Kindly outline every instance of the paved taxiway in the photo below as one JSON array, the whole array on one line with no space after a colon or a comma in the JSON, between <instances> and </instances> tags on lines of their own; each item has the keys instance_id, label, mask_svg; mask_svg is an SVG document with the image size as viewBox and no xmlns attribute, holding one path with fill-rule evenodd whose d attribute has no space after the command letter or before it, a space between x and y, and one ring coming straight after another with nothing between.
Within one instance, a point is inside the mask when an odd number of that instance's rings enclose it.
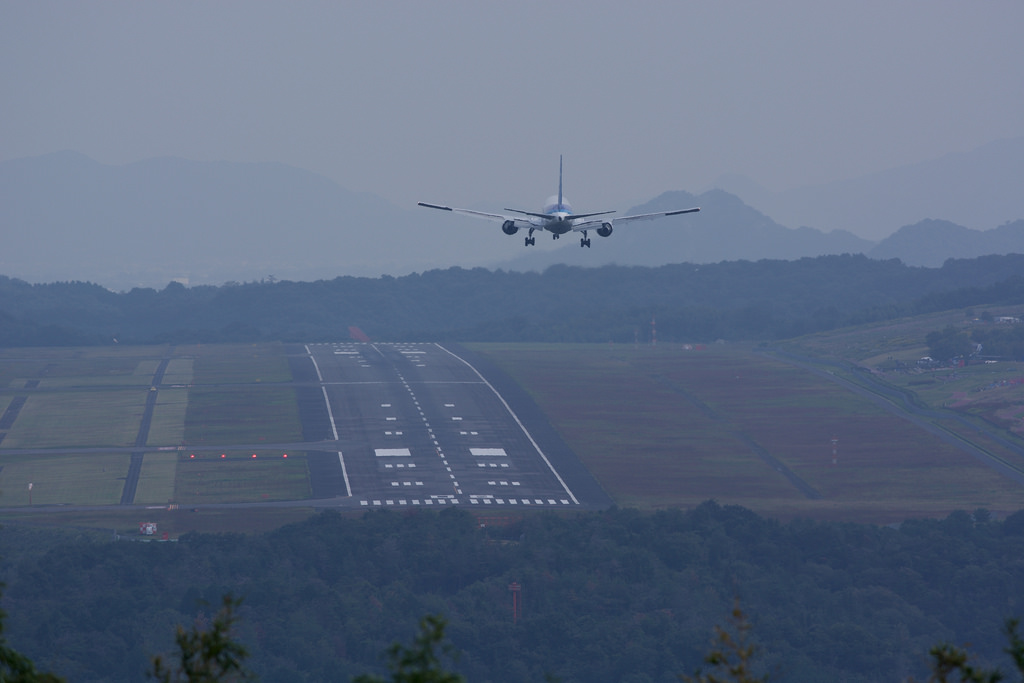
<instances>
[{"instance_id":1,"label":"paved taxiway","mask_svg":"<svg viewBox=\"0 0 1024 683\"><path fill-rule=\"evenodd\" d=\"M319 453L310 459L310 473L316 498L338 497L356 506L434 507L463 505L505 508L578 506L583 502L555 466L565 456L551 457L495 388L467 361L442 345L423 343L347 343L304 344L304 357L292 354L292 367L314 382L299 398L306 440L334 439L344 446L338 453Z\"/></svg>"}]
</instances>

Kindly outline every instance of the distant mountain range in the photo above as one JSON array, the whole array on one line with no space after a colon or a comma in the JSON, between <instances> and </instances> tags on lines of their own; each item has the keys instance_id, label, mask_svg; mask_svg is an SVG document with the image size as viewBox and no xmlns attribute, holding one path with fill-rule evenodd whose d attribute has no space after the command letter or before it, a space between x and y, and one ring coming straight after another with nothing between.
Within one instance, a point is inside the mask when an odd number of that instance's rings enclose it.
<instances>
[{"instance_id":1,"label":"distant mountain range","mask_svg":"<svg viewBox=\"0 0 1024 683\"><path fill-rule=\"evenodd\" d=\"M556 263L576 265L659 265L686 262L698 264L730 260L789 259L839 253L864 253L874 258L899 258L909 265L939 266L946 258L1024 252L1024 139L985 148L959 159L966 178L996 177L987 185L965 180L961 191L949 190L957 157L905 168L855 181L774 196L735 176L722 182L754 197L746 202L724 189L715 189L696 196L682 191L663 194L627 213L671 210L700 204L702 212L617 228L608 240L592 235L592 248L581 248L573 235L554 241L544 235L536 247L524 248L521 236L505 237L498 226L448 214L395 206L376 196L349 192L323 176L277 163L197 162L174 158L157 158L121 166L104 165L74 151L0 162L0 274L35 282L83 280L121 291L138 286L161 288L173 279L192 285L275 278L307 281L342 276L398 275L451 266L539 270ZM1005 225L982 231L955 224L958 205L990 207L974 215L1007 216ZM899 212L913 217L880 242L859 237L851 227L888 222ZM791 217L799 206L807 217L820 210L822 215L808 224L837 229L787 228L762 212L765 205ZM897 189L871 200L886 184ZM983 172L986 158L999 173Z\"/></svg>"},{"instance_id":2,"label":"distant mountain range","mask_svg":"<svg viewBox=\"0 0 1024 683\"><path fill-rule=\"evenodd\" d=\"M980 231L1024 218L1024 137L993 142L968 152L949 154L937 159L846 180L773 193L740 175L724 175L713 186L741 196L749 204L789 227L811 226L827 231L843 228L868 239L881 240L905 225L916 224L925 219L942 219Z\"/></svg>"}]
</instances>

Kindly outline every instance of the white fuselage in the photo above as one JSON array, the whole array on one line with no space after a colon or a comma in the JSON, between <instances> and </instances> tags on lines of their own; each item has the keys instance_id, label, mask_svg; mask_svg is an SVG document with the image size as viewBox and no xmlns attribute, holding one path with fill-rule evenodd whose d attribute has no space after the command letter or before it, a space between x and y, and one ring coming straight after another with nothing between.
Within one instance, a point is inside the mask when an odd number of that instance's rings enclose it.
<instances>
[{"instance_id":1,"label":"white fuselage","mask_svg":"<svg viewBox=\"0 0 1024 683\"><path fill-rule=\"evenodd\" d=\"M563 197L560 203L557 195L548 198L542 211L546 218L537 218L538 228L559 235L564 234L572 230L574 222L571 206L567 199Z\"/></svg>"}]
</instances>

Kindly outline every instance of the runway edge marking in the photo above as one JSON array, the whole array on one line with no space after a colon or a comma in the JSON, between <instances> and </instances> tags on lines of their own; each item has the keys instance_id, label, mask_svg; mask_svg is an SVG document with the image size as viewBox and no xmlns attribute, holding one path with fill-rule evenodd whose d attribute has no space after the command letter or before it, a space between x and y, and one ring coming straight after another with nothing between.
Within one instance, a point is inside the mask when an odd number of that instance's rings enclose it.
<instances>
[{"instance_id":1,"label":"runway edge marking","mask_svg":"<svg viewBox=\"0 0 1024 683\"><path fill-rule=\"evenodd\" d=\"M328 397L321 372L318 365L307 344L303 346L312 362L320 383L332 430L333 437L336 442L340 439L337 431L332 409ZM352 491L342 451L338 450L337 453L342 471L348 497L352 497Z\"/></svg>"},{"instance_id":2,"label":"runway edge marking","mask_svg":"<svg viewBox=\"0 0 1024 683\"><path fill-rule=\"evenodd\" d=\"M537 443L516 414L509 405L504 398L478 370L474 366L464 359L443 346L441 344L435 343L437 347L463 363L474 372L487 387L492 391L509 413L523 432L552 473L575 504L579 505L579 502Z\"/></svg>"}]
</instances>

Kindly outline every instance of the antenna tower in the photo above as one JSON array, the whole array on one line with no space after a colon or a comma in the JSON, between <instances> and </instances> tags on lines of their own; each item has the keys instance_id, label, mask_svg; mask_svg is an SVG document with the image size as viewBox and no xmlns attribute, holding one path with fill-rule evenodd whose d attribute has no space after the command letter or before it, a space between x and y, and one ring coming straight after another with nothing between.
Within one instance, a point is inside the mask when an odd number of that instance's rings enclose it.
<instances>
[{"instance_id":1,"label":"antenna tower","mask_svg":"<svg viewBox=\"0 0 1024 683\"><path fill-rule=\"evenodd\" d=\"M514 624L517 624L521 609L520 596L521 588L521 584L515 581L509 584L509 589L512 594L512 611Z\"/></svg>"}]
</instances>

